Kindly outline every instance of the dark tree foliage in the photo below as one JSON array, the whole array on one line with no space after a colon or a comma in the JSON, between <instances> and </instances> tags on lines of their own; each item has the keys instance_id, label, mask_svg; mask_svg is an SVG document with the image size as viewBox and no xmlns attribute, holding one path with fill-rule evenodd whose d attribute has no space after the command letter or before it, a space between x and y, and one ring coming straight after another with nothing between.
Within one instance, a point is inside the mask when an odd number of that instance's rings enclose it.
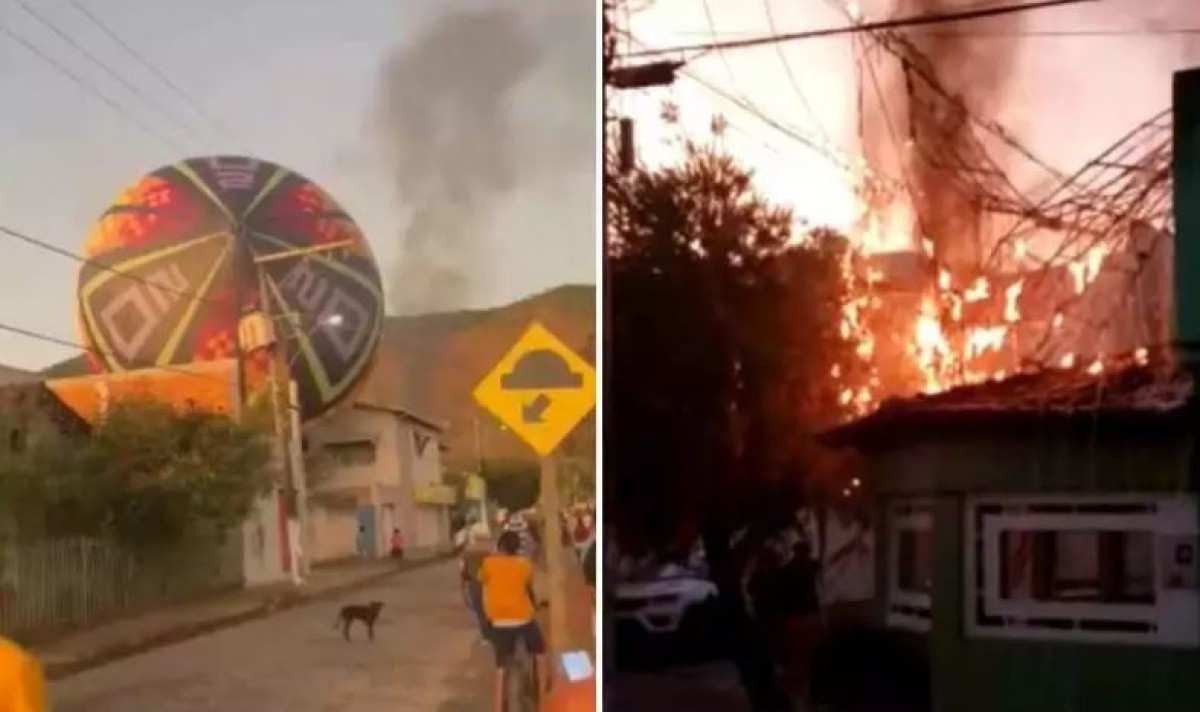
<instances>
[{"instance_id":1,"label":"dark tree foliage","mask_svg":"<svg viewBox=\"0 0 1200 712\"><path fill-rule=\"evenodd\" d=\"M29 449L0 456L0 514L16 524L19 536L91 536L112 539L134 549L168 547L199 528L222 531L241 523L255 499L271 483L267 467L271 450L261 429L237 423L227 417L199 412L177 413L167 406L151 403L118 403L91 434L44 433Z\"/></svg>"},{"instance_id":2,"label":"dark tree foliage","mask_svg":"<svg viewBox=\"0 0 1200 712\"><path fill-rule=\"evenodd\" d=\"M540 487L540 471L539 462L521 459L489 458L483 464L482 475L487 484L489 498L495 501L500 507L510 510L521 510L532 506L537 503Z\"/></svg>"},{"instance_id":3,"label":"dark tree foliage","mask_svg":"<svg viewBox=\"0 0 1200 712\"><path fill-rule=\"evenodd\" d=\"M713 149L691 146L682 165L653 171L642 170L608 181L607 197L610 363L606 364L604 451L610 498L604 509L614 515L620 535L658 547L695 534L706 517L740 520L765 514L764 508L794 506L813 446L812 433L840 416L836 388L829 375L833 363L846 360L849 346L838 334L842 293L841 266L846 241L827 229L794 236L790 211L768 203L755 192L750 173Z\"/></svg>"}]
</instances>

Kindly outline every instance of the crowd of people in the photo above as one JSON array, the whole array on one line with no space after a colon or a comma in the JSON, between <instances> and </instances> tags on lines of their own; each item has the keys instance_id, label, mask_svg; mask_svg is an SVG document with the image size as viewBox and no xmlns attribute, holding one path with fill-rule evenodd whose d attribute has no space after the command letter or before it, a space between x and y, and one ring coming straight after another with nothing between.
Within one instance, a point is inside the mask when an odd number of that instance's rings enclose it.
<instances>
[{"instance_id":1,"label":"crowd of people","mask_svg":"<svg viewBox=\"0 0 1200 712\"><path fill-rule=\"evenodd\" d=\"M493 548L485 527L474 521L466 521L454 539L460 555L460 572L463 600L478 625L480 643L493 647L496 670L493 710L502 710L507 670L520 642L533 657L537 680L542 681L549 690L550 680L545 659L546 645L536 614L539 604L533 585L533 562L541 556L544 538L536 516L529 512L511 513L501 511L497 522L501 530ZM563 546L575 549L590 584L594 585L594 505L578 505L560 513ZM578 690L566 685L557 690L561 696L578 695ZM589 556L593 571L587 571Z\"/></svg>"}]
</instances>

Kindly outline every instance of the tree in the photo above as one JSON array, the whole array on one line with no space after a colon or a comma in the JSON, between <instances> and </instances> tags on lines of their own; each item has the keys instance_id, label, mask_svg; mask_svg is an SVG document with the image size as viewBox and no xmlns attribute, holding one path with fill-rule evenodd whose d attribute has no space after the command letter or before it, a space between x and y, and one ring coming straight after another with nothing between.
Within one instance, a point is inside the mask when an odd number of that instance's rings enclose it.
<instances>
[{"instance_id":1,"label":"tree","mask_svg":"<svg viewBox=\"0 0 1200 712\"><path fill-rule=\"evenodd\" d=\"M224 416L200 412L175 413L169 406L153 403L129 402L115 405L90 434L59 434L41 438L22 451L6 453L0 464L0 500L20 503L12 511L21 536L89 536L109 538L136 549L167 547L202 527L221 532L243 521L256 498L270 485L268 444L261 428L242 425Z\"/></svg>"},{"instance_id":2,"label":"tree","mask_svg":"<svg viewBox=\"0 0 1200 712\"><path fill-rule=\"evenodd\" d=\"M647 545L666 545L681 535L693 536L703 517L761 515L764 503L782 502L802 479L814 431L839 416L838 394L829 373L833 363L846 360L851 346L838 332L844 296L840 269L847 242L828 229L794 236L792 213L763 199L754 189L750 172L712 149L690 145L682 164L658 170L640 170L607 182L608 276L611 281L609 396L605 403L606 480L619 535L645 539Z\"/></svg>"},{"instance_id":3,"label":"tree","mask_svg":"<svg viewBox=\"0 0 1200 712\"><path fill-rule=\"evenodd\" d=\"M537 503L540 486L540 471L538 462L524 459L490 458L483 463L482 477L486 480L489 498L496 502L499 507L510 510L521 510L532 506Z\"/></svg>"}]
</instances>

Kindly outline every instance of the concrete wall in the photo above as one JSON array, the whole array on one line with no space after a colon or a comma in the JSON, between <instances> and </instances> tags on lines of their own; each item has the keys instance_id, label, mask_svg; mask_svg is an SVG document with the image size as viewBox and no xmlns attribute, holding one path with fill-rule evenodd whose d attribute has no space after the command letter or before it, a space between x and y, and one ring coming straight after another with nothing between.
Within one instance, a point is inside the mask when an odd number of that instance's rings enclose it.
<instances>
[{"instance_id":1,"label":"concrete wall","mask_svg":"<svg viewBox=\"0 0 1200 712\"><path fill-rule=\"evenodd\" d=\"M877 487L879 523L887 503L898 497L932 498L934 513L935 566L931 630L926 634L910 634L930 656L936 709L942 712L965 710L984 712L1028 712L1068 710L1074 712L1121 712L1132 709L1181 712L1200 708L1200 650L1167 648L1158 645L997 639L967 636L965 616L964 510L967 495L984 493L1091 492L1163 493L1195 489L1190 483L1192 438L1164 429L1155 434L1096 433L1104 427L1096 425L1069 430L1046 429L1039 437L992 435L919 441L869 457L870 482ZM889 533L883 525L879 529L877 580L881 582L875 618L882 625L889 573Z\"/></svg>"},{"instance_id":2,"label":"concrete wall","mask_svg":"<svg viewBox=\"0 0 1200 712\"><path fill-rule=\"evenodd\" d=\"M312 542L313 551L309 555L314 563L340 560L355 556L357 521L353 508L326 505L310 502L308 523L309 529L308 541Z\"/></svg>"},{"instance_id":3,"label":"concrete wall","mask_svg":"<svg viewBox=\"0 0 1200 712\"><path fill-rule=\"evenodd\" d=\"M310 448L323 448L325 444L360 437L369 437L375 445L375 462L370 465L342 465L324 457L325 470L312 493L352 493L360 507L373 507L376 524L376 551L382 556L388 555L393 528L399 528L404 537L408 554L418 557L440 552L450 545L448 507L420 505L414 500L415 490L424 484L440 483L442 474L438 432L401 413L368 407L357 407L339 413L328 421L309 429ZM350 526L350 554L354 554L354 534L358 528L351 510L343 514L328 510L319 517L310 513L313 547L321 553L313 561L329 560L344 549L345 527ZM328 546L318 540L326 535L336 540ZM419 433L425 446L418 447L414 432Z\"/></svg>"},{"instance_id":4,"label":"concrete wall","mask_svg":"<svg viewBox=\"0 0 1200 712\"><path fill-rule=\"evenodd\" d=\"M288 575L284 569L282 560L283 544L280 511L281 499L277 491L273 491L260 498L242 526L244 583L249 586L278 582L287 579Z\"/></svg>"},{"instance_id":5,"label":"concrete wall","mask_svg":"<svg viewBox=\"0 0 1200 712\"><path fill-rule=\"evenodd\" d=\"M401 435L406 470L410 478L409 489L414 493L423 486L442 483L442 466L439 434L433 429L410 420L405 422ZM414 502L412 513L412 528L405 532L415 556L430 555L443 551L450 545L449 516L449 507Z\"/></svg>"}]
</instances>

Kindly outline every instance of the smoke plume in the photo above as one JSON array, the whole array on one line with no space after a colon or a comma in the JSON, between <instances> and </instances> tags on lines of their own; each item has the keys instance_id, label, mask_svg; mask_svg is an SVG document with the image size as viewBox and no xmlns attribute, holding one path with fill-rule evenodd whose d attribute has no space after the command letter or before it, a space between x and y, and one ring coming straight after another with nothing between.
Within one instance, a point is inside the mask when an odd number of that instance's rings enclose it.
<instances>
[{"instance_id":1,"label":"smoke plume","mask_svg":"<svg viewBox=\"0 0 1200 712\"><path fill-rule=\"evenodd\" d=\"M876 77L865 76L868 98L863 107L870 113L863 120L863 143L868 156L875 160L888 155L893 172L907 179L919 219L916 228L935 243L939 259L950 264L975 263L979 258L978 232L979 206L957 191L947 179L946 169L954 166L954 156L973 156L974 143L967 114L956 110L955 102L933 91L920 80L908 82L898 62L884 63L893 69L880 71ZM1018 41L1012 34L1021 24L1019 13L981 21L932 25L904 35L904 39L888 46L899 50L915 71L909 77L924 73L934 77L976 116L988 117L1001 107L1016 60ZM897 16L951 13L965 9L961 0L898 0L894 11ZM905 52L905 41L915 48L918 52Z\"/></svg>"},{"instance_id":2,"label":"smoke plume","mask_svg":"<svg viewBox=\"0 0 1200 712\"><path fill-rule=\"evenodd\" d=\"M591 174L594 160L594 64L592 12L585 2L576 10L548 0L525 2L507 0L483 8L451 10L434 19L417 37L396 49L383 68L378 123L384 147L395 168L396 197L412 216L401 230L399 256L388 283L393 310L402 314L456 308L473 304L490 282L507 276L492 274L497 255L546 224L560 218L562 182L577 174Z\"/></svg>"}]
</instances>

